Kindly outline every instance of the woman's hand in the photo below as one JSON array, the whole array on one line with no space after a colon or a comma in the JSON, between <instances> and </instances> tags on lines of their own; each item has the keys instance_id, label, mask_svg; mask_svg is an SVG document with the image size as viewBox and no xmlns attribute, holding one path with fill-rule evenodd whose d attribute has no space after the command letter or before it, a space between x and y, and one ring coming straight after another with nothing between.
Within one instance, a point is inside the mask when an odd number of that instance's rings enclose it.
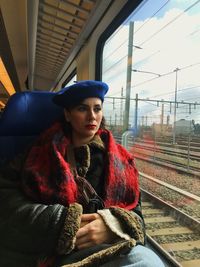
<instances>
[{"instance_id":1,"label":"woman's hand","mask_svg":"<svg viewBox=\"0 0 200 267\"><path fill-rule=\"evenodd\" d=\"M95 213L91 213L93 214L83 214L81 218L81 227L78 231L76 237L76 246L78 249L82 249L91 247L98 244L107 243L111 243L117 236L117 235L113 233L105 223L99 214Z\"/></svg>"}]
</instances>

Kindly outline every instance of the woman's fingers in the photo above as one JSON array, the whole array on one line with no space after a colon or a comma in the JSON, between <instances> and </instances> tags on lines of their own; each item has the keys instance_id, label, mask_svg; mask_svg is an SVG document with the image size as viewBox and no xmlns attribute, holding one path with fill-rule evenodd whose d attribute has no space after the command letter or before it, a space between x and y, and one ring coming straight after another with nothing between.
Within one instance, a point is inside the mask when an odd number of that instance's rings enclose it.
<instances>
[{"instance_id":1,"label":"woman's fingers","mask_svg":"<svg viewBox=\"0 0 200 267\"><path fill-rule=\"evenodd\" d=\"M90 214L82 214L81 217L81 221L84 221L82 222L87 221L92 221L98 218L99 215L96 213L92 213Z\"/></svg>"},{"instance_id":2,"label":"woman's fingers","mask_svg":"<svg viewBox=\"0 0 200 267\"><path fill-rule=\"evenodd\" d=\"M78 233L77 231L76 237L77 239L89 233L87 232L89 231L88 228L89 223L88 223L86 224L78 230Z\"/></svg>"},{"instance_id":3,"label":"woman's fingers","mask_svg":"<svg viewBox=\"0 0 200 267\"><path fill-rule=\"evenodd\" d=\"M91 242L83 242L85 243L77 244L76 246L79 250L92 247L94 244Z\"/></svg>"},{"instance_id":4,"label":"woman's fingers","mask_svg":"<svg viewBox=\"0 0 200 267\"><path fill-rule=\"evenodd\" d=\"M108 243L113 241L116 237L116 236L105 224L103 220L100 215L96 214L88 214L84 216L83 220L90 219L94 219L79 229L76 235L76 247L79 249L91 247L91 246L103 243Z\"/></svg>"},{"instance_id":5,"label":"woman's fingers","mask_svg":"<svg viewBox=\"0 0 200 267\"><path fill-rule=\"evenodd\" d=\"M92 221L96 219L97 219L98 215L99 214L94 213L92 214L83 214L81 217L81 225L80 226L81 228Z\"/></svg>"}]
</instances>

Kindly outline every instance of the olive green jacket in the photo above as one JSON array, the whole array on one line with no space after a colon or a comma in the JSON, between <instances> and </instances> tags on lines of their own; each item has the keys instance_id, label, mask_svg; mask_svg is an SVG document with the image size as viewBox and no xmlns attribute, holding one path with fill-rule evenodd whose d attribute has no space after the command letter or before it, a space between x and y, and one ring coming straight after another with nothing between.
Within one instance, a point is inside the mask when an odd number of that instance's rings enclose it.
<instances>
[{"instance_id":1,"label":"olive green jacket","mask_svg":"<svg viewBox=\"0 0 200 267\"><path fill-rule=\"evenodd\" d=\"M77 255L75 248L76 233L80 226L80 217L82 213L82 209L81 205L74 203L68 208L58 204L52 205L46 205L30 201L23 193L20 187L20 172L23 160L19 157L11 164L0 169L0 267L33 267L40 266L39 263L44 261L50 257L55 257L60 260L59 266L68 263L66 266L93 266L97 264L103 263L115 256L124 251L128 251L139 242L144 244L144 228L141 218L136 213L123 210L119 208L113 208L109 209L110 215L115 217L120 223L122 231L126 234L119 235L119 240L113 244L101 248L97 248L95 252L86 256L80 257L75 257L78 263L69 264L73 262L73 255ZM109 218L107 219L106 213L102 212L101 216L109 226ZM113 227L112 232L119 232ZM125 235L128 234L128 239Z\"/></svg>"}]
</instances>

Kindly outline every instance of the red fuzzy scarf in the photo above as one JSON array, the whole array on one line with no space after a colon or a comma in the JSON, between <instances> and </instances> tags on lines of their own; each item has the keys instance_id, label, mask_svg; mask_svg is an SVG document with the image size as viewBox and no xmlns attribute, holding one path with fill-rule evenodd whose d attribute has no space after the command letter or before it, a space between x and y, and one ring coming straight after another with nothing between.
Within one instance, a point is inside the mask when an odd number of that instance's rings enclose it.
<instances>
[{"instance_id":1,"label":"red fuzzy scarf","mask_svg":"<svg viewBox=\"0 0 200 267\"><path fill-rule=\"evenodd\" d=\"M69 165L66 161L67 149L70 143L70 139L67 138L60 123L56 123L42 134L30 151L26 160L22 178L22 186L25 193L34 200L46 204L52 204L59 203L67 207L71 203L76 202L77 198L77 187ZM131 210L137 205L139 196L138 173L135 167L133 158L123 147L116 143L110 132L106 130L99 130L97 134L99 134L101 138L105 143L106 150L108 154L108 164L105 187L106 194L103 199L104 201L105 207L116 206Z\"/></svg>"}]
</instances>

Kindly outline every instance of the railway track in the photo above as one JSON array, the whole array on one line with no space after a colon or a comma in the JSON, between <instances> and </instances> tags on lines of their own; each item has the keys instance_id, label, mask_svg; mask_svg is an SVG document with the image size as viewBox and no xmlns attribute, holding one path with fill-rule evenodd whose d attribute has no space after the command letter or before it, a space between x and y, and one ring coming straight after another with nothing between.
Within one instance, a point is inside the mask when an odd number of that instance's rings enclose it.
<instances>
[{"instance_id":1,"label":"railway track","mask_svg":"<svg viewBox=\"0 0 200 267\"><path fill-rule=\"evenodd\" d=\"M140 153L136 152L138 153L134 153L134 157L139 159L147 161L158 165L167 167L181 172L190 174L195 176L200 177L200 167L188 166L179 162L175 162L172 160L167 159L163 159L159 157L146 155L145 153Z\"/></svg>"},{"instance_id":2,"label":"railway track","mask_svg":"<svg viewBox=\"0 0 200 267\"><path fill-rule=\"evenodd\" d=\"M140 172L140 184L143 188L149 192L151 192L161 198L168 203L169 203L176 207L183 212L194 218L196 219L194 220L200 221L200 196L196 195L195 194L179 188L179 187L172 185L166 182L148 175Z\"/></svg>"},{"instance_id":3,"label":"railway track","mask_svg":"<svg viewBox=\"0 0 200 267\"><path fill-rule=\"evenodd\" d=\"M159 138L150 140L138 138L139 137L133 138L134 137L129 137L128 140L128 147L130 148L138 144L140 145L140 144L148 146L149 145L154 146L156 143L156 147L159 147L160 150L163 146L165 150L166 149L175 149L180 151L183 150L188 151L188 148L189 144L188 139L182 140L176 140L176 144L173 144L173 142L170 138L170 140L166 140L163 138ZM190 144L190 153L200 153L200 136L198 140L197 138L195 142L194 143L191 139ZM122 138L122 136L118 135L115 134L114 136L117 142L121 144Z\"/></svg>"},{"instance_id":4,"label":"railway track","mask_svg":"<svg viewBox=\"0 0 200 267\"><path fill-rule=\"evenodd\" d=\"M180 158L194 160L199 162L200 160L200 153L195 153L190 151L190 153L189 154L187 150L183 151L180 151L174 148L169 148L167 147L163 148L157 145L159 144L153 145L148 145L140 143L135 143L134 146L134 148L138 148L139 149L151 151L157 153L163 153L171 156L175 156Z\"/></svg>"},{"instance_id":5,"label":"railway track","mask_svg":"<svg viewBox=\"0 0 200 267\"><path fill-rule=\"evenodd\" d=\"M190 137L190 143L192 147L196 147L196 148L200 149L200 136L195 138L194 137ZM156 137L156 141L159 143L168 144L172 144L173 142L173 138L169 139L166 139L162 137ZM186 138L182 138L184 139L177 138L176 141L176 145L182 147L180 146L185 146L187 143L188 145L189 137Z\"/></svg>"},{"instance_id":6,"label":"railway track","mask_svg":"<svg viewBox=\"0 0 200 267\"><path fill-rule=\"evenodd\" d=\"M143 213L146 225L147 233L147 244L156 251L160 255L164 262L167 267L181 266L184 267L200 267L200 222L187 215L171 205L167 204L166 202L142 189L142 205Z\"/></svg>"},{"instance_id":7,"label":"railway track","mask_svg":"<svg viewBox=\"0 0 200 267\"><path fill-rule=\"evenodd\" d=\"M176 146L175 147L171 144L165 143L156 143L156 144L152 141L147 141L143 140L143 143L139 142L137 137L134 142L129 137L127 145L127 149L134 154L135 157L141 159L148 161L171 168L181 171L189 173L193 175L200 176L200 170L199 166L200 156L200 150L197 146L198 152L195 152L195 148L190 147L190 150L186 145L184 151ZM118 136L114 136L117 142L121 143L121 138ZM165 147L160 147L160 144L165 145Z\"/></svg>"},{"instance_id":8,"label":"railway track","mask_svg":"<svg viewBox=\"0 0 200 267\"><path fill-rule=\"evenodd\" d=\"M142 190L142 206L147 232L147 244L158 253L167 267L195 267L200 266L200 229L199 214L194 211L193 215L194 217L189 216L184 208L189 203L200 203L200 197L180 189L175 186L173 186L152 177L148 177L149 183L157 183L151 187L163 188L158 190L169 196L168 203L160 198L153 195L145 190L143 184L147 184L145 180L144 181L141 186ZM189 173L194 174L200 177L198 168L194 170L188 170L187 165L183 164L175 165L173 161L166 162L164 158L162 162L154 156L152 159L144 159L163 166L164 165L168 167L188 174ZM172 192L176 193L175 202L181 199L185 204L182 211L179 209L173 206L173 197L170 199ZM141 172L139 176L144 175ZM146 190L150 191L148 186ZM128 141L129 148L131 146ZM181 155L184 156L184 151ZM193 160L195 160L195 154Z\"/></svg>"}]
</instances>

